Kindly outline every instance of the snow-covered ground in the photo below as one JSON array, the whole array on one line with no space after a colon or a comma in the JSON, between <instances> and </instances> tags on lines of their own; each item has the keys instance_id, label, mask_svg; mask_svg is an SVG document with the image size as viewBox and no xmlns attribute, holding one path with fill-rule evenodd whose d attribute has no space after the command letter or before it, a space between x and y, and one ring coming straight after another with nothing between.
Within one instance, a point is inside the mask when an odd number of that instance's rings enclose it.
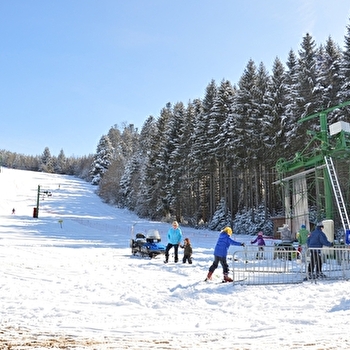
<instances>
[{"instance_id":1,"label":"snow-covered ground","mask_svg":"<svg viewBox=\"0 0 350 350\"><path fill-rule=\"evenodd\" d=\"M194 265L176 263L163 264L163 257L151 259L132 256L130 246L131 226L136 223L134 230L159 229L164 245L169 224L138 219L133 213L106 205L93 192L97 188L72 177L1 168L0 178L0 349L162 349L349 349L350 306L349 281L324 281L291 285L249 286L215 283L221 281L221 266L216 270L213 283L203 282L213 258L213 249L218 233L182 227L184 236L191 239L194 250ZM38 186L52 192L52 196L41 196L39 218L33 218ZM249 242L252 237L236 236L237 240ZM11 215L12 208L17 211Z\"/></svg>"}]
</instances>

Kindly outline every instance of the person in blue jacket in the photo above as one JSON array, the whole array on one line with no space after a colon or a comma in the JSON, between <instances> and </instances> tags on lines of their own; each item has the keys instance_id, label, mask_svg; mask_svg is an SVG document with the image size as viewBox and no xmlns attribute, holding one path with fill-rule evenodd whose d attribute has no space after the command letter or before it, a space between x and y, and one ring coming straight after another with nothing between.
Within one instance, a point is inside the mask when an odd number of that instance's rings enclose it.
<instances>
[{"instance_id":1,"label":"person in blue jacket","mask_svg":"<svg viewBox=\"0 0 350 350\"><path fill-rule=\"evenodd\" d=\"M322 222L317 224L315 231L314 229L311 233L307 240L307 244L310 249L310 262L308 267L309 279L315 271L315 278L322 277L326 277L322 272L322 263L321 250L316 248L321 248L324 246L332 247L334 243L329 242L323 230L324 226Z\"/></svg>"},{"instance_id":2,"label":"person in blue jacket","mask_svg":"<svg viewBox=\"0 0 350 350\"><path fill-rule=\"evenodd\" d=\"M219 237L214 250L214 260L212 264L209 269L205 282L212 279L212 275L215 270L218 266L219 262L222 265L224 278L223 282L232 282L233 280L228 276L229 268L227 262L227 256L228 250L231 245L240 246L245 246L245 244L236 241L230 238L233 232L230 227L225 227L220 233Z\"/></svg>"},{"instance_id":3,"label":"person in blue jacket","mask_svg":"<svg viewBox=\"0 0 350 350\"><path fill-rule=\"evenodd\" d=\"M168 231L167 235L168 241L165 252L165 259L164 263L168 263L169 257L169 250L174 247L174 262L177 263L178 261L178 249L180 244L182 240L182 232L177 221L173 221L172 226Z\"/></svg>"}]
</instances>

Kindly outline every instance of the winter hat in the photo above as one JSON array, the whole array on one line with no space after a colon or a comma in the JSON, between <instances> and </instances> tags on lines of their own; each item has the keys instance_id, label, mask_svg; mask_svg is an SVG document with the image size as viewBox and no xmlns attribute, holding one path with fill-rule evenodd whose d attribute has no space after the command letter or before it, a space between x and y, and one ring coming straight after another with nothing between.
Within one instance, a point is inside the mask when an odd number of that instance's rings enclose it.
<instances>
[{"instance_id":1,"label":"winter hat","mask_svg":"<svg viewBox=\"0 0 350 350\"><path fill-rule=\"evenodd\" d=\"M258 231L258 236L262 236L263 234L263 232L261 230L259 233Z\"/></svg>"},{"instance_id":2,"label":"winter hat","mask_svg":"<svg viewBox=\"0 0 350 350\"><path fill-rule=\"evenodd\" d=\"M302 229L305 229L306 227L303 223L301 226Z\"/></svg>"},{"instance_id":3,"label":"winter hat","mask_svg":"<svg viewBox=\"0 0 350 350\"><path fill-rule=\"evenodd\" d=\"M317 227L323 228L324 226L322 222L318 222L320 223L317 223Z\"/></svg>"},{"instance_id":4,"label":"winter hat","mask_svg":"<svg viewBox=\"0 0 350 350\"><path fill-rule=\"evenodd\" d=\"M227 233L230 237L232 234L232 229L231 228L227 226L228 227L226 227L221 231Z\"/></svg>"},{"instance_id":5,"label":"winter hat","mask_svg":"<svg viewBox=\"0 0 350 350\"><path fill-rule=\"evenodd\" d=\"M173 226L176 227L174 226L178 227L179 225L177 221L173 221L172 226Z\"/></svg>"}]
</instances>

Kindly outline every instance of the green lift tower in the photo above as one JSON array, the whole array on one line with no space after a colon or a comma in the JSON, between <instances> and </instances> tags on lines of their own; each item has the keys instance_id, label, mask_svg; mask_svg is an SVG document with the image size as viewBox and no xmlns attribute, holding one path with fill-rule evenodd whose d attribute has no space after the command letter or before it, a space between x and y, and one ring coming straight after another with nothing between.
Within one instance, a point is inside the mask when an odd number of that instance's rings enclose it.
<instances>
[{"instance_id":1,"label":"green lift tower","mask_svg":"<svg viewBox=\"0 0 350 350\"><path fill-rule=\"evenodd\" d=\"M341 160L348 161L350 158L350 124L343 121L336 122L328 127L327 117L329 113L337 109L350 105L350 100L338 105L313 114L303 118L298 121L300 124L315 118L319 118L320 124L320 128L317 132L308 130L307 134L311 136L310 141L302 151L296 153L294 158L290 160L282 158L277 161L276 168L279 178L276 183L281 184L284 189L284 197L286 217L293 226L294 223L294 229L302 223L309 223L309 214L310 202L314 203L317 208L314 221L318 220L327 219L334 220L334 204L336 203L343 228L346 233L350 228L350 224L344 199L333 160ZM306 178L307 174L314 174L312 186ZM309 201L312 195L315 197L313 201Z\"/></svg>"}]
</instances>

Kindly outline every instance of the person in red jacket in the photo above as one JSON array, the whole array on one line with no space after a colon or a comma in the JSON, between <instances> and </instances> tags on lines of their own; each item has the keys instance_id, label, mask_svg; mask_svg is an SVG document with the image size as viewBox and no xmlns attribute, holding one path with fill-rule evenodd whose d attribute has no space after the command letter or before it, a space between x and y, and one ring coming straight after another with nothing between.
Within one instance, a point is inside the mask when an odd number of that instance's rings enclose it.
<instances>
[{"instance_id":1,"label":"person in red jacket","mask_svg":"<svg viewBox=\"0 0 350 350\"><path fill-rule=\"evenodd\" d=\"M227 226L222 230L220 234L214 250L214 260L212 264L209 269L205 282L212 279L212 275L215 270L218 266L219 262L222 265L224 278L222 282L234 282L228 275L229 269L227 262L227 256L228 250L231 245L240 246L245 246L245 244L236 241L230 238L233 232L231 228Z\"/></svg>"}]
</instances>

